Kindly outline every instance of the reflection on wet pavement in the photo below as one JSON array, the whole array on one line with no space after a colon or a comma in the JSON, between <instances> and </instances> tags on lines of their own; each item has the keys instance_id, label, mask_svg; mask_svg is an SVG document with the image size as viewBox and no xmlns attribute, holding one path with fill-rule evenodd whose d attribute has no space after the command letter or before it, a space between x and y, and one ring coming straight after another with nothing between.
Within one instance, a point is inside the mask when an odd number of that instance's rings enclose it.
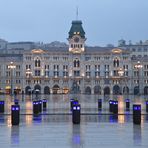
<instances>
[{"instance_id":1,"label":"reflection on wet pavement","mask_svg":"<svg viewBox=\"0 0 148 148\"><path fill-rule=\"evenodd\" d=\"M127 113L132 113L132 105L136 103L142 105L142 113L146 114L146 108L145 101L148 99L141 96L142 97L128 96L110 96L107 98L103 97L105 96L91 95L78 95L77 97L81 105L81 113L91 114L95 113L95 114L99 112L105 114L109 113L109 102L108 104L109 99L117 99L118 101L118 113L121 114ZM71 95L42 95L38 98L41 99L47 99L47 110L43 112L49 114L56 114L60 113L67 114L71 113L70 108L70 99L74 97ZM22 97L23 96L19 95L16 97L18 98L21 109L21 114L32 114L32 96L24 96L24 98L22 101ZM14 104L14 97L12 98L9 96L1 96L1 98L0 100L5 100L5 114L10 114L11 112L11 110L10 109L12 104ZM127 98L130 99L130 110L128 111L126 110L125 105L125 101ZM98 99L102 98L102 110L98 110Z\"/></svg>"},{"instance_id":2,"label":"reflection on wet pavement","mask_svg":"<svg viewBox=\"0 0 148 148\"><path fill-rule=\"evenodd\" d=\"M20 126L11 126L11 117L9 114L7 115L0 114L0 146L6 148L14 147L15 148L19 147L22 148L58 148L91 148L89 147L96 148L110 147L119 148L123 148L128 147L132 148L137 147L148 148L148 139L147 141L148 133L148 115L146 114L142 115L142 120L141 125L133 125L133 121L131 113L132 111L132 105L130 111L125 111L125 98L122 97L118 98L119 104L118 108L120 113L127 113L123 115L116 115L108 114L108 100L103 99L103 107L102 111L98 111L97 106L97 102L98 96L85 96L83 95L80 101L82 109L82 113L92 113L90 114L81 114L81 123L78 125L73 125L72 120L71 114L56 115L54 114L45 114L37 116L32 116L32 103L31 99L27 95L22 103L20 100L21 113L26 113L20 116ZM70 109L69 96L44 96L43 98L48 97L48 108L46 113L71 113ZM142 104L142 112L145 113L145 108L144 99L136 99L132 98L131 105L135 102ZM11 113L9 108L13 102L10 98L5 98L6 103L5 107L6 109L6 113ZM105 112L106 114L101 115Z\"/></svg>"}]
</instances>

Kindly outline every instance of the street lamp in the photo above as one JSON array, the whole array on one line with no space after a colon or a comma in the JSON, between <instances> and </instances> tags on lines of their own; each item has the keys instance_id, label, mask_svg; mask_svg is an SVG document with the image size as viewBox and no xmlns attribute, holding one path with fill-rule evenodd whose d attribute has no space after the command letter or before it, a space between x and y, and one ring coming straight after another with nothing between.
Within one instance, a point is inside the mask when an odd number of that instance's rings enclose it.
<instances>
[{"instance_id":1,"label":"street lamp","mask_svg":"<svg viewBox=\"0 0 148 148\"><path fill-rule=\"evenodd\" d=\"M123 76L124 72L124 71L121 67L118 71L119 76Z\"/></svg>"},{"instance_id":2,"label":"street lamp","mask_svg":"<svg viewBox=\"0 0 148 148\"><path fill-rule=\"evenodd\" d=\"M8 69L10 69L11 83L11 92L10 93L12 97L13 94L13 69L17 68L16 67L16 64L15 66L13 62L10 62L9 66L8 64Z\"/></svg>"},{"instance_id":3,"label":"street lamp","mask_svg":"<svg viewBox=\"0 0 148 148\"><path fill-rule=\"evenodd\" d=\"M26 73L26 77L29 78L30 78L31 74L32 74L31 69L27 69Z\"/></svg>"},{"instance_id":4,"label":"street lamp","mask_svg":"<svg viewBox=\"0 0 148 148\"><path fill-rule=\"evenodd\" d=\"M134 68L138 70L138 93L140 96L140 70L143 66L140 62L139 60L137 63L138 64L135 64Z\"/></svg>"}]
</instances>

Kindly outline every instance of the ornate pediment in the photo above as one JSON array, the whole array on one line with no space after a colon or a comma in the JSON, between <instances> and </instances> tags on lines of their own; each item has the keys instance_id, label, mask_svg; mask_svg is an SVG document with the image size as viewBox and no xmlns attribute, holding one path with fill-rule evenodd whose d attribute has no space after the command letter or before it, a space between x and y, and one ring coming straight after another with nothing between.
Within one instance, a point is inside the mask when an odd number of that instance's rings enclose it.
<instances>
[{"instance_id":1,"label":"ornate pediment","mask_svg":"<svg viewBox=\"0 0 148 148\"><path fill-rule=\"evenodd\" d=\"M31 52L34 54L40 54L45 53L45 51L41 49L33 49Z\"/></svg>"},{"instance_id":2,"label":"ornate pediment","mask_svg":"<svg viewBox=\"0 0 148 148\"><path fill-rule=\"evenodd\" d=\"M112 49L112 53L117 54L118 54L122 53L122 50L118 48L114 48L116 49Z\"/></svg>"}]
</instances>

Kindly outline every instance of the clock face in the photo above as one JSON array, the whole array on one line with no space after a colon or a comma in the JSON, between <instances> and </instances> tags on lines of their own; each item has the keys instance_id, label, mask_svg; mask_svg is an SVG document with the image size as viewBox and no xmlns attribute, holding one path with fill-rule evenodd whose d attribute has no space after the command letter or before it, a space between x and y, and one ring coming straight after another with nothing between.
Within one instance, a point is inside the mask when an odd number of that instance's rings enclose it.
<instances>
[{"instance_id":1,"label":"clock face","mask_svg":"<svg viewBox=\"0 0 148 148\"><path fill-rule=\"evenodd\" d=\"M74 40L76 43L79 42L79 38L77 37L75 37Z\"/></svg>"}]
</instances>

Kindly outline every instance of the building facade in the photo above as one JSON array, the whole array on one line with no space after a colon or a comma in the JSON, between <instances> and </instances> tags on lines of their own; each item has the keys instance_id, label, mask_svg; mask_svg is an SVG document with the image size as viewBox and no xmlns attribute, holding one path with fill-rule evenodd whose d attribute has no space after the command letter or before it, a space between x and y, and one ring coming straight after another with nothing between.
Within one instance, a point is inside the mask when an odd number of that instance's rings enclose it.
<instances>
[{"instance_id":1,"label":"building facade","mask_svg":"<svg viewBox=\"0 0 148 148\"><path fill-rule=\"evenodd\" d=\"M34 49L35 45L31 42L23 43L21 49L21 43L18 43L6 45L6 42L1 44L0 61L0 92L9 94L14 92L20 93L25 92L23 93L29 94L35 91L46 94L69 93L96 94L100 95L119 94L141 94L148 95L148 42L141 42L135 45L130 42L128 46L124 40L119 40L119 47L86 47L85 44L86 41L85 32L83 29L81 21L75 20L77 21L72 21L72 25L70 29L68 38L69 46L61 47L49 47L46 49L42 48L38 49L39 48Z\"/></svg>"}]
</instances>

